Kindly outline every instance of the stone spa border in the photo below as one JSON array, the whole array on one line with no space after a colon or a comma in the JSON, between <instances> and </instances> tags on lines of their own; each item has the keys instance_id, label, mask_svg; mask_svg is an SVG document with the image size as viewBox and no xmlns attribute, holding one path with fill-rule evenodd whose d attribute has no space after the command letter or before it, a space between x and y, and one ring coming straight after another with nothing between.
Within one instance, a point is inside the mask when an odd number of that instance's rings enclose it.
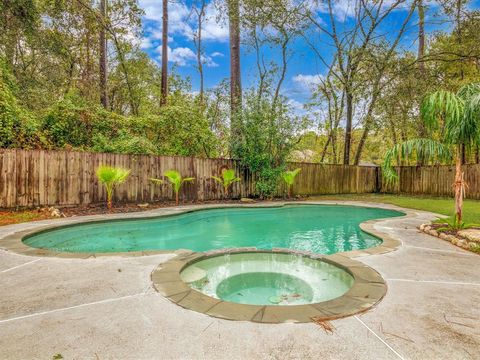
<instances>
[{"instance_id":1,"label":"stone spa border","mask_svg":"<svg viewBox=\"0 0 480 360\"><path fill-rule=\"evenodd\" d=\"M330 255L310 255L285 249L274 249L270 252L253 249L240 248L223 251L215 251L204 253L195 253L180 255L162 264L151 273L152 282L157 291L174 303L184 308L222 319L250 321L261 323L280 323L289 322L302 323L338 319L367 311L381 300L387 292L387 285L378 272L360 262L338 254ZM351 288L341 296L324 302L301 305L249 305L223 301L204 294L189 287L181 278L180 274L182 270L193 263L207 258L230 254L253 253L272 253L296 254L298 255L329 263L346 271L355 279Z\"/></svg>"}]
</instances>

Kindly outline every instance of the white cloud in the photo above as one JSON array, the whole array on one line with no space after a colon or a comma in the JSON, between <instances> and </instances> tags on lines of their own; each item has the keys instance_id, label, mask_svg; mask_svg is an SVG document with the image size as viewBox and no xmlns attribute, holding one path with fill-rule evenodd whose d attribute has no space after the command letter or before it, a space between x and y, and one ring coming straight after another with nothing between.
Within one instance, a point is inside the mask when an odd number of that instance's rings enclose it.
<instances>
[{"instance_id":1,"label":"white cloud","mask_svg":"<svg viewBox=\"0 0 480 360\"><path fill-rule=\"evenodd\" d=\"M227 25L219 20L221 15L218 9L212 1L207 6L205 12L205 21L203 25L204 37L205 40L214 40L218 41L223 42L227 41L229 37L229 33Z\"/></svg>"},{"instance_id":2,"label":"white cloud","mask_svg":"<svg viewBox=\"0 0 480 360\"><path fill-rule=\"evenodd\" d=\"M169 47L169 61L175 63L180 66L186 66L188 62L196 59L196 55L195 54L190 48L184 47L179 47L172 50Z\"/></svg>"},{"instance_id":3,"label":"white cloud","mask_svg":"<svg viewBox=\"0 0 480 360\"><path fill-rule=\"evenodd\" d=\"M321 83L324 78L325 77L321 74L298 74L292 78L293 82L299 86L304 90L308 90L311 91L315 89Z\"/></svg>"},{"instance_id":4,"label":"white cloud","mask_svg":"<svg viewBox=\"0 0 480 360\"><path fill-rule=\"evenodd\" d=\"M214 57L224 57L225 55L223 53L219 52L214 52L209 56Z\"/></svg>"},{"instance_id":5,"label":"white cloud","mask_svg":"<svg viewBox=\"0 0 480 360\"><path fill-rule=\"evenodd\" d=\"M168 46L168 61L174 63L179 66L186 66L193 63L197 61L197 54L191 49L187 47L178 47L173 49ZM202 57L202 61L206 67L218 67L219 65L213 60L211 56L205 55ZM160 58L162 54L162 47L158 46L156 50Z\"/></svg>"},{"instance_id":6,"label":"white cloud","mask_svg":"<svg viewBox=\"0 0 480 360\"><path fill-rule=\"evenodd\" d=\"M196 28L195 17L190 15L191 9L184 4L177 2L169 2L169 35L178 35L192 40ZM205 14L205 19L203 25L203 40L208 41L213 40L223 42L228 40L228 27L219 21L220 16L219 11L211 1L206 7ZM157 40L161 39L162 23L162 2L158 0L140 0L139 3L145 12L144 18L155 23L148 28L149 37Z\"/></svg>"},{"instance_id":7,"label":"white cloud","mask_svg":"<svg viewBox=\"0 0 480 360\"><path fill-rule=\"evenodd\" d=\"M144 37L141 39L140 48L143 49L148 49L153 47L153 44L151 39L146 37Z\"/></svg>"},{"instance_id":8,"label":"white cloud","mask_svg":"<svg viewBox=\"0 0 480 360\"><path fill-rule=\"evenodd\" d=\"M355 17L355 13L358 5L358 0L337 0L332 2L332 11L337 21L344 21L350 18ZM385 0L381 2L382 10L390 8L395 7L396 10L403 10L412 5L411 0L405 0L399 4L397 0ZM317 11L321 13L328 13L329 9L326 3L316 3L312 9ZM380 3L371 2L368 1L364 3L371 9L374 5L377 9Z\"/></svg>"}]
</instances>

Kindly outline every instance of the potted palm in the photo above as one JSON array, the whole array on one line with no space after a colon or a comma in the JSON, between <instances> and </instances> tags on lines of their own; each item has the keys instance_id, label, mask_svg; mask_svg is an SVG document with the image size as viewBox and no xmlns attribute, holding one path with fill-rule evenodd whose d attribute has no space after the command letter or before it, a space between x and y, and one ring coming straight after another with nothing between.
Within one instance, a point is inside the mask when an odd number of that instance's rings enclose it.
<instances>
[{"instance_id":1,"label":"potted palm","mask_svg":"<svg viewBox=\"0 0 480 360\"><path fill-rule=\"evenodd\" d=\"M99 181L104 186L107 193L107 205L108 209L112 209L112 199L114 190L116 186L124 182L128 177L130 173L130 170L122 168L118 168L109 166L102 165L97 168L96 174Z\"/></svg>"},{"instance_id":2,"label":"potted palm","mask_svg":"<svg viewBox=\"0 0 480 360\"><path fill-rule=\"evenodd\" d=\"M294 183L296 177L301 170L300 168L296 168L296 169L290 171L286 171L282 173L282 177L285 182L287 185L287 195L289 199L291 196L291 189Z\"/></svg>"},{"instance_id":3,"label":"potted palm","mask_svg":"<svg viewBox=\"0 0 480 360\"><path fill-rule=\"evenodd\" d=\"M226 199L228 197L229 189L233 184L233 183L241 181L241 179L240 178L236 176L235 171L232 169L223 169L222 172L221 177L212 176L212 178L222 185L224 191L224 195Z\"/></svg>"}]
</instances>

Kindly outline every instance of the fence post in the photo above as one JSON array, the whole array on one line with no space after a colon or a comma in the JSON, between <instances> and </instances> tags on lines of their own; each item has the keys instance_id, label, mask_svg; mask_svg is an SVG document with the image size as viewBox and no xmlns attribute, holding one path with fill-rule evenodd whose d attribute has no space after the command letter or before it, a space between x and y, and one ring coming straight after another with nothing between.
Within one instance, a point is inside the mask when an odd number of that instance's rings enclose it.
<instances>
[{"instance_id":1,"label":"fence post","mask_svg":"<svg viewBox=\"0 0 480 360\"><path fill-rule=\"evenodd\" d=\"M381 168L380 166L376 166L375 169L375 193L380 193L381 191L382 185L381 172Z\"/></svg>"}]
</instances>

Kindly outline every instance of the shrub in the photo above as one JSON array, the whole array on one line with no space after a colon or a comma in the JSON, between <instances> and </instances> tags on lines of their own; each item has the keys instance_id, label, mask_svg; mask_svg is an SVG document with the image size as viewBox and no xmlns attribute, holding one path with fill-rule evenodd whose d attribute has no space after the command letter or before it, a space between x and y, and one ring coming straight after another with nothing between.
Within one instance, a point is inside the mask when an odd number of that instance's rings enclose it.
<instances>
[{"instance_id":1,"label":"shrub","mask_svg":"<svg viewBox=\"0 0 480 360\"><path fill-rule=\"evenodd\" d=\"M45 141L39 130L39 122L32 114L20 105L15 95L16 85L14 79L11 75L1 60L0 63L0 147L7 148L31 148L43 146Z\"/></svg>"},{"instance_id":2,"label":"shrub","mask_svg":"<svg viewBox=\"0 0 480 360\"><path fill-rule=\"evenodd\" d=\"M291 194L291 188L294 182L296 177L301 170L300 168L296 168L295 170L287 171L286 171L282 173L282 177L286 184L287 184L287 188L288 198L290 198Z\"/></svg>"},{"instance_id":3,"label":"shrub","mask_svg":"<svg viewBox=\"0 0 480 360\"><path fill-rule=\"evenodd\" d=\"M238 182L241 180L239 177L236 177L235 170L231 169L224 169L223 168L221 177L212 176L212 178L222 185L224 192L224 196L228 198L228 190L231 185L233 185L233 183Z\"/></svg>"},{"instance_id":4,"label":"shrub","mask_svg":"<svg viewBox=\"0 0 480 360\"><path fill-rule=\"evenodd\" d=\"M130 170L121 168L117 168L109 166L101 166L97 169L96 174L98 179L104 186L106 190L107 194L107 204L109 210L112 206L112 200L113 192L116 186L124 182L128 177L130 173Z\"/></svg>"},{"instance_id":5,"label":"shrub","mask_svg":"<svg viewBox=\"0 0 480 360\"><path fill-rule=\"evenodd\" d=\"M177 171L173 170L169 170L164 173L164 176L168 179L172 186L175 193L175 198L177 207L179 204L179 192L184 182L190 182L195 180L195 178L193 177L182 178L182 175ZM159 184L163 183L163 180L159 179L151 178L150 180L154 183Z\"/></svg>"}]
</instances>

